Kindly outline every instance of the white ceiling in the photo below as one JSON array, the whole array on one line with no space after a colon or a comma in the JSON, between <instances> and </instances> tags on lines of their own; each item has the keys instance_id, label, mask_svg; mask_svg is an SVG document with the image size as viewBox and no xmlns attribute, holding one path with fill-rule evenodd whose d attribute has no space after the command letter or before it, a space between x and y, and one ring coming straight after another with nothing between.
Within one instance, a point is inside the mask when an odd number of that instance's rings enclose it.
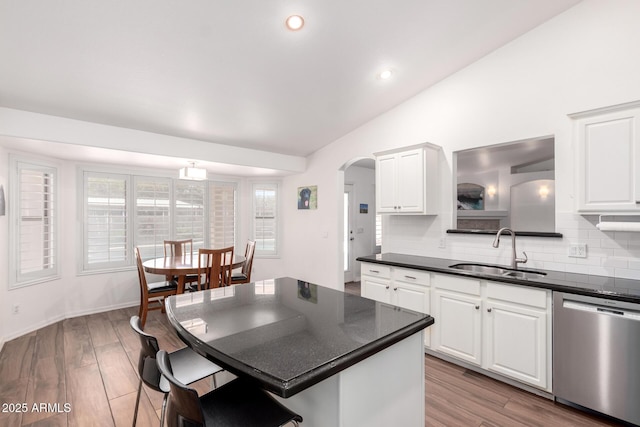
<instances>
[{"instance_id":1,"label":"white ceiling","mask_svg":"<svg viewBox=\"0 0 640 427\"><path fill-rule=\"evenodd\" d=\"M0 0L0 106L205 141L299 156L308 155L579 2L573 0L186 0L82 0ZM284 29L284 18L293 13L303 14L307 22L302 31L292 32ZM387 81L377 78L376 73L390 66L394 76Z\"/></svg>"}]
</instances>

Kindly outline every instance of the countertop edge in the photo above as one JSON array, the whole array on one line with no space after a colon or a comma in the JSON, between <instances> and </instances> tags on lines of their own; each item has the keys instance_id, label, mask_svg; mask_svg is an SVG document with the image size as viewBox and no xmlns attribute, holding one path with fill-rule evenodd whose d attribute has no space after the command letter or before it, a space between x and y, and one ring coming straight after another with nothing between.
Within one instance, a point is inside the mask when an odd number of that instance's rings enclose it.
<instances>
[{"instance_id":1,"label":"countertop edge","mask_svg":"<svg viewBox=\"0 0 640 427\"><path fill-rule=\"evenodd\" d=\"M461 263L474 263L467 261L439 258L424 257L413 255L406 255L395 253L387 254L377 254L355 258L357 261L377 264L432 272L503 283L524 286L546 289L553 291L562 292L612 299L634 303L640 303L640 296L612 291L601 290L564 284L562 279L558 279L553 276L570 274L577 277L586 277L585 282L589 283L592 276L535 269L547 273L547 277L540 279L535 278L527 279L522 279L511 277L496 276L474 272L454 269L448 266ZM397 259L383 259L385 255ZM421 260L419 264L415 262L416 259ZM407 261L401 261L404 257ZM481 262L477 264L486 264Z\"/></svg>"}]
</instances>

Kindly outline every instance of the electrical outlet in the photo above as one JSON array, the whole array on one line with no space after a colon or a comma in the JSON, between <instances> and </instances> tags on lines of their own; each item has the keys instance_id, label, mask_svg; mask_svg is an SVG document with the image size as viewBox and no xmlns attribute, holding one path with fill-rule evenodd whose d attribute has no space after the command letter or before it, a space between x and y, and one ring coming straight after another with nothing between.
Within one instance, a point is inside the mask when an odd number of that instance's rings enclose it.
<instances>
[{"instance_id":1,"label":"electrical outlet","mask_svg":"<svg viewBox=\"0 0 640 427\"><path fill-rule=\"evenodd\" d=\"M20 310L20 308L19 304L14 304L12 307L12 313L14 314L18 314Z\"/></svg>"},{"instance_id":2,"label":"electrical outlet","mask_svg":"<svg viewBox=\"0 0 640 427\"><path fill-rule=\"evenodd\" d=\"M446 237L441 237L439 240L439 248L443 248L442 249L446 248Z\"/></svg>"},{"instance_id":3,"label":"electrical outlet","mask_svg":"<svg viewBox=\"0 0 640 427\"><path fill-rule=\"evenodd\" d=\"M568 255L569 257L582 258L586 258L587 256L587 245L585 244L572 244L569 246Z\"/></svg>"}]
</instances>

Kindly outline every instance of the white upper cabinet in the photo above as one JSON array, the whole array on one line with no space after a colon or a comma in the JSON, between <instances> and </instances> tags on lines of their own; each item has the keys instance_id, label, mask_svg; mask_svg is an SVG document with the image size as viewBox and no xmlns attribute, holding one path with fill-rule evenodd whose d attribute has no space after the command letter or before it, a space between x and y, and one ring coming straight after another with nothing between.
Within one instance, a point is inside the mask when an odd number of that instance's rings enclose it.
<instances>
[{"instance_id":1,"label":"white upper cabinet","mask_svg":"<svg viewBox=\"0 0 640 427\"><path fill-rule=\"evenodd\" d=\"M376 213L381 214L417 214L436 215L439 210L439 183L438 158L440 147L430 144L422 144L417 146L409 147L399 150L376 153Z\"/></svg>"},{"instance_id":2,"label":"white upper cabinet","mask_svg":"<svg viewBox=\"0 0 640 427\"><path fill-rule=\"evenodd\" d=\"M640 212L640 135L638 129L640 125L640 101L622 105L594 110L570 115L575 121L575 131L578 163L577 168L578 173L577 184L578 212L585 213Z\"/></svg>"}]
</instances>

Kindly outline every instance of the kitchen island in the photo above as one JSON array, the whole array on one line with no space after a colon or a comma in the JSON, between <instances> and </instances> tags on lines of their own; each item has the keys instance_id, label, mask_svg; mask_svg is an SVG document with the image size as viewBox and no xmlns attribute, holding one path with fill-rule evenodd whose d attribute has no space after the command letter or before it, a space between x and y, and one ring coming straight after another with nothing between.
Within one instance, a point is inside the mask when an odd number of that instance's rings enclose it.
<instances>
[{"instance_id":1,"label":"kitchen island","mask_svg":"<svg viewBox=\"0 0 640 427\"><path fill-rule=\"evenodd\" d=\"M289 408L303 416L305 426L341 426L345 427L403 425L424 426L424 363L423 330L435 322L431 316L290 278L279 278L259 282L174 296L167 299L166 305L168 318L182 340L197 352L236 375L252 378Z\"/></svg>"}]
</instances>

